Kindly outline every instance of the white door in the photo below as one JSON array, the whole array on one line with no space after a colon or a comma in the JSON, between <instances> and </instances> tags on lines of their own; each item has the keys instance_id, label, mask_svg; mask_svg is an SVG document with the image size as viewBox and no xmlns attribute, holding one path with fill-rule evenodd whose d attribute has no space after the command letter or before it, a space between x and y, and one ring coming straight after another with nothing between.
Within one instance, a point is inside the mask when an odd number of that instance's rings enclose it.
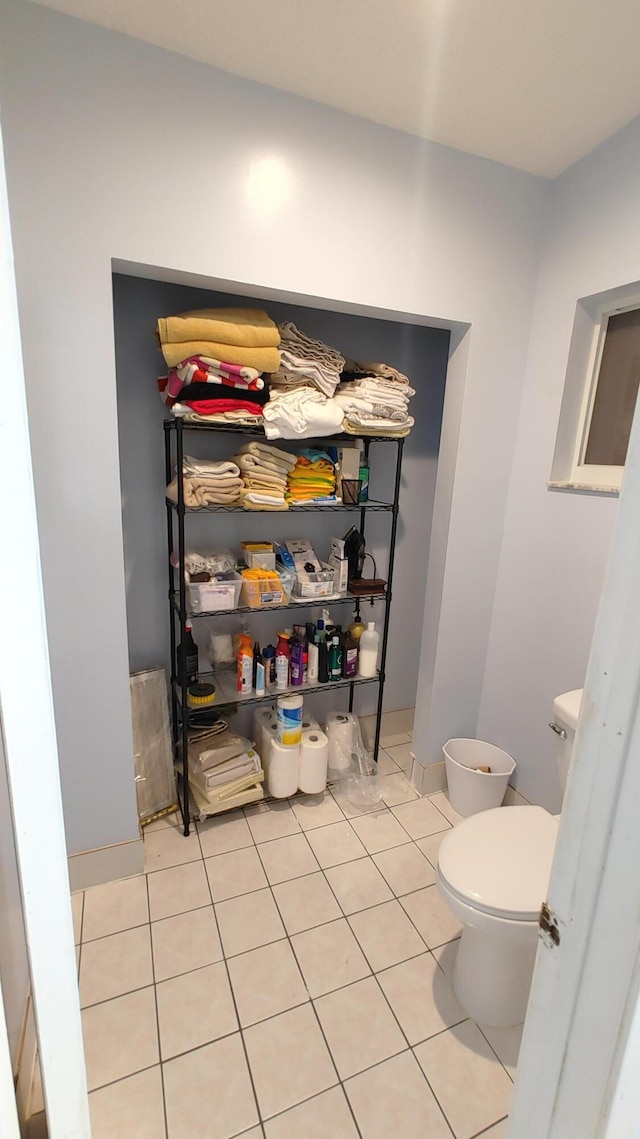
<instances>
[{"instance_id":1,"label":"white door","mask_svg":"<svg viewBox=\"0 0 640 1139\"><path fill-rule=\"evenodd\" d=\"M39 550L3 152L0 135L0 342L2 346L0 405L0 484L3 488L2 517L5 543L0 560L0 700L5 751L41 1064L50 1139L90 1139L90 1131L65 840L40 565ZM15 1111L12 1082L7 1088L2 1019L0 1026L0 1134L11 1136L11 1110Z\"/></svg>"}]
</instances>

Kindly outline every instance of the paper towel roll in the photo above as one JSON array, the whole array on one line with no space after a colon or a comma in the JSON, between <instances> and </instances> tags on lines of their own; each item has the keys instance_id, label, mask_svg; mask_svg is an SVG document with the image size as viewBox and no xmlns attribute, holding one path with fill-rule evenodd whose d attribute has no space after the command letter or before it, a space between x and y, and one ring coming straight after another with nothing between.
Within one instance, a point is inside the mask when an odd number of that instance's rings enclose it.
<instances>
[{"instance_id":1,"label":"paper towel roll","mask_svg":"<svg viewBox=\"0 0 640 1139\"><path fill-rule=\"evenodd\" d=\"M300 749L300 745L289 746L280 744L274 737L271 745L267 778L269 794L275 798L288 798L296 793L298 786L298 772Z\"/></svg>"},{"instance_id":2,"label":"paper towel roll","mask_svg":"<svg viewBox=\"0 0 640 1139\"><path fill-rule=\"evenodd\" d=\"M317 729L319 728L319 723L313 716L306 713L303 713L302 729L303 733L308 730Z\"/></svg>"},{"instance_id":3,"label":"paper towel roll","mask_svg":"<svg viewBox=\"0 0 640 1139\"><path fill-rule=\"evenodd\" d=\"M268 781L268 775L273 743L277 740L277 726L274 719L273 723L264 724L261 729L261 745L263 750L259 752L265 777Z\"/></svg>"},{"instance_id":4,"label":"paper towel roll","mask_svg":"<svg viewBox=\"0 0 640 1139\"><path fill-rule=\"evenodd\" d=\"M269 724L275 722L275 710L273 706L260 706L254 713L253 718L253 739L258 753L262 756L261 746L263 728Z\"/></svg>"},{"instance_id":5,"label":"paper towel roll","mask_svg":"<svg viewBox=\"0 0 640 1139\"><path fill-rule=\"evenodd\" d=\"M316 794L321 792L326 788L329 750L329 742L325 733L318 729L312 729L303 732L300 754L298 781L298 786L300 791L307 794Z\"/></svg>"},{"instance_id":6,"label":"paper towel roll","mask_svg":"<svg viewBox=\"0 0 640 1139\"><path fill-rule=\"evenodd\" d=\"M339 772L347 770L351 764L351 755L354 745L354 729L358 722L354 713L333 712L328 714L325 728L329 743L328 760L329 768L333 771Z\"/></svg>"}]
</instances>

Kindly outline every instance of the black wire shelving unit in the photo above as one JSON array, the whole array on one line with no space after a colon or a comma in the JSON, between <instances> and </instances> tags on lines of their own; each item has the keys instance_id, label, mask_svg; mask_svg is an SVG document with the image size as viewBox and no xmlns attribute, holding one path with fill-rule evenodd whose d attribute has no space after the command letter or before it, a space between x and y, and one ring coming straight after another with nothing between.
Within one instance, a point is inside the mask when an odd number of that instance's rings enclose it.
<instances>
[{"instance_id":1,"label":"black wire shelving unit","mask_svg":"<svg viewBox=\"0 0 640 1139\"><path fill-rule=\"evenodd\" d=\"M300 694L349 689L349 711L353 711L355 690L364 684L378 684L378 694L373 754L377 763L379 750L396 542L404 437L341 434L328 437L304 440L305 446L321 442L330 445L363 439L365 462L369 463L371 444L396 445L393 501L370 500L365 503L298 506L290 507L289 512L304 513L358 512L360 532L365 536L366 518L370 512L388 513L391 518L387 583L385 593L351 594L335 598L315 598L262 608L242 606L229 610L197 613L188 607L184 567L185 555L185 532L188 517L193 514L238 513L251 518L251 512L240 506L219 506L190 508L185 505L183 479L177 477L177 502L166 500L170 625L172 735L176 763L182 773L182 792L179 796L184 835L188 836L190 829L188 764L188 727L203 710L189 708L186 683L178 677L177 651L181 632L187 619L249 613L255 614L285 610L303 610L327 604L331 606L350 603L358 615L363 602L383 602L384 610L379 669L376 677L345 679L325 685L305 685L278 691L277 696L292 692ZM185 432L220 433L265 438L263 428L188 423L177 417L164 421L166 486L172 479L174 472L183 470ZM198 679L206 681L208 677L215 682L218 695L214 710L229 714L249 705L273 701L276 690L267 690L265 696L241 696L234 690L235 672L223 669L220 673L200 674ZM173 567L172 560L177 537L178 565Z\"/></svg>"}]
</instances>

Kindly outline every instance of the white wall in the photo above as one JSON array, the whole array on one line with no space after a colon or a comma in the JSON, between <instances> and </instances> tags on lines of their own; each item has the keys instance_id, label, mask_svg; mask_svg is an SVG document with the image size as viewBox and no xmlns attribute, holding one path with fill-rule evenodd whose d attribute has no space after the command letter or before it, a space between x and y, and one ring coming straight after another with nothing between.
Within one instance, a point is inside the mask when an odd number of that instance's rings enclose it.
<instances>
[{"instance_id":1,"label":"white wall","mask_svg":"<svg viewBox=\"0 0 640 1139\"><path fill-rule=\"evenodd\" d=\"M29 987L29 973L20 888L16 858L13 827L2 735L0 730L0 973L12 1061L16 1063Z\"/></svg>"},{"instance_id":2,"label":"white wall","mask_svg":"<svg viewBox=\"0 0 640 1139\"><path fill-rule=\"evenodd\" d=\"M516 784L524 795L554 810L560 806L560 793L556 775L553 736L547 727L554 695L583 685L608 550L617 514L617 497L547 490L577 299L640 280L640 120L635 121L556 181L552 187L550 219L541 264L514 460L478 731L480 735L506 748L517 760Z\"/></svg>"},{"instance_id":3,"label":"white wall","mask_svg":"<svg viewBox=\"0 0 640 1139\"><path fill-rule=\"evenodd\" d=\"M418 753L435 759L444 730L476 727L508 478L535 280L538 242L547 182L269 90L34 5L2 1L0 86L40 525L53 680L69 849L75 851L132 838L136 825L132 778L111 291L111 258L200 275L201 283L242 282L248 294L255 288L335 300L333 307L381 315L397 312L472 325L450 368L442 432L448 455L438 474L430 596L445 601L423 648L419 685ZM289 198L280 209L273 195L255 195L256 163L267 154L280 159L289 182Z\"/></svg>"}]
</instances>

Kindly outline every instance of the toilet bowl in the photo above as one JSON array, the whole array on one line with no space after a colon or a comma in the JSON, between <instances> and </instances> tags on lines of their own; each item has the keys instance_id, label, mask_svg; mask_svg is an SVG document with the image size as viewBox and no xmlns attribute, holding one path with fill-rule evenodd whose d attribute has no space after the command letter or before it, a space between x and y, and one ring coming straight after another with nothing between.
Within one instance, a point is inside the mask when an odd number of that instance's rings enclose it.
<instances>
[{"instance_id":1,"label":"toilet bowl","mask_svg":"<svg viewBox=\"0 0 640 1139\"><path fill-rule=\"evenodd\" d=\"M437 884L442 897L463 926L454 969L453 985L457 998L472 1018L492 1026L505 1027L521 1023L525 1017L538 940L538 918L542 903L546 898L560 819L539 806L495 807L468 817L452 829L443 840L439 853ZM563 794L579 715L582 689L559 696L554 702L554 720L551 725L556 734L558 771Z\"/></svg>"}]
</instances>

